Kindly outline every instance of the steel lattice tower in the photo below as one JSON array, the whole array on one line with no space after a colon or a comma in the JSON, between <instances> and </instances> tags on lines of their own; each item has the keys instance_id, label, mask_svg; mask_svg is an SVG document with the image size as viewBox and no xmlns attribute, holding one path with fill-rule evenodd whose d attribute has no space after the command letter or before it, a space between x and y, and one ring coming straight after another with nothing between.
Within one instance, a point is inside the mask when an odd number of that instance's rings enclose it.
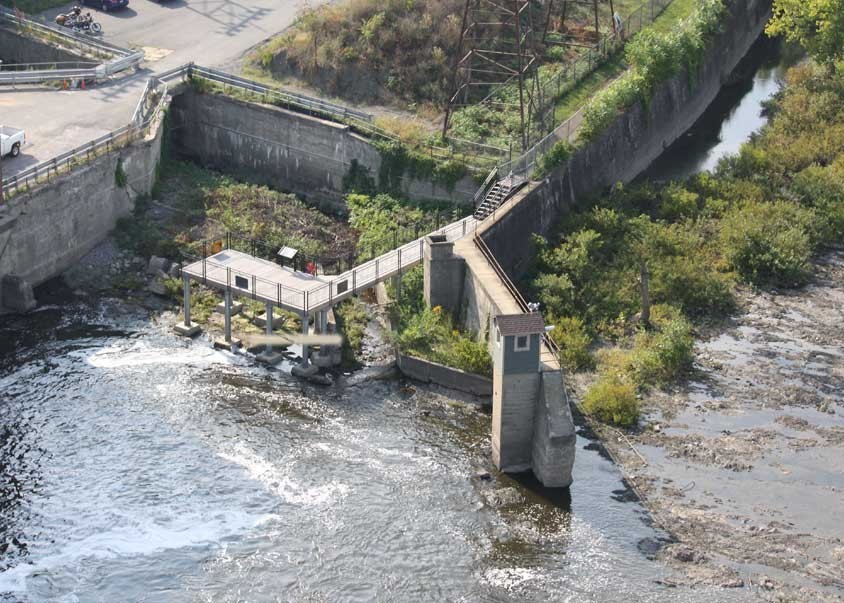
<instances>
[{"instance_id":1,"label":"steel lattice tower","mask_svg":"<svg viewBox=\"0 0 844 603\"><path fill-rule=\"evenodd\" d=\"M452 81L452 93L448 100L443 128L443 138L447 134L453 114L458 107L482 103L503 108L518 107L521 125L521 142L524 149L528 143L530 124L535 107L539 105L537 71L538 62L533 29L533 6L531 0L466 0ZM502 89L508 86L514 87L517 92L517 100L506 98Z\"/></svg>"}]
</instances>

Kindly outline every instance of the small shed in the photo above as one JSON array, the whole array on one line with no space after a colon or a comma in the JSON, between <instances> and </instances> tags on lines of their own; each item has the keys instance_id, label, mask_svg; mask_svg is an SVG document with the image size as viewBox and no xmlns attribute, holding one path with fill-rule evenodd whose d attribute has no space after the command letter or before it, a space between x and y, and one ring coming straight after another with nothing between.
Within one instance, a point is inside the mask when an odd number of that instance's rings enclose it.
<instances>
[{"instance_id":1,"label":"small shed","mask_svg":"<svg viewBox=\"0 0 844 603\"><path fill-rule=\"evenodd\" d=\"M494 361L497 367L501 368L502 374L513 374L537 372L539 367L541 348L541 337L545 330L545 325L541 313L537 312L497 316L494 321Z\"/></svg>"}]
</instances>

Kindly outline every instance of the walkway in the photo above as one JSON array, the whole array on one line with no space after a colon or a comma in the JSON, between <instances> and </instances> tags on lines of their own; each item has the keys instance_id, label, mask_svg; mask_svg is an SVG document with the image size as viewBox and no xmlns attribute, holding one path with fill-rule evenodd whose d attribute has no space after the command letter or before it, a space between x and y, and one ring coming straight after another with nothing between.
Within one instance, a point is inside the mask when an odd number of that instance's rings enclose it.
<instances>
[{"instance_id":1,"label":"walkway","mask_svg":"<svg viewBox=\"0 0 844 603\"><path fill-rule=\"evenodd\" d=\"M215 254L195 261L185 266L182 271L185 277L223 291L230 289L233 294L258 300L301 314L309 314L327 309L358 292L405 272L423 260L425 237L421 237L333 277L316 276L282 267L262 258L231 249L225 249ZM474 232L478 222L472 217L466 217L429 234L445 236L448 241L457 241Z\"/></svg>"}]
</instances>

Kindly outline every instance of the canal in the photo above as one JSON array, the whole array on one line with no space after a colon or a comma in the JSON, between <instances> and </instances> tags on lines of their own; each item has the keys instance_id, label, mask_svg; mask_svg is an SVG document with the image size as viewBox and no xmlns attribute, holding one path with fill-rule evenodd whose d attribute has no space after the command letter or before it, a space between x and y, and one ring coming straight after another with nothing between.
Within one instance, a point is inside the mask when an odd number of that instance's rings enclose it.
<instances>
[{"instance_id":1,"label":"canal","mask_svg":"<svg viewBox=\"0 0 844 603\"><path fill-rule=\"evenodd\" d=\"M665 538L595 442L580 432L573 487L566 493L544 491L525 477L481 476L490 469L489 411L470 400L397 380L366 380L351 374L331 387L306 386L282 373L255 366L246 356L214 351L209 340L186 341L173 336L156 314L117 299L90 300L56 285L40 293L41 308L23 317L0 317L0 600L13 602L70 601L616 601L744 601L753 595L748 589L671 588L670 572L651 555ZM779 68L763 59L732 92L736 105L717 104L682 142L687 162L651 167L651 178L675 177L711 167L761 125L760 102L775 91Z\"/></svg>"}]
</instances>

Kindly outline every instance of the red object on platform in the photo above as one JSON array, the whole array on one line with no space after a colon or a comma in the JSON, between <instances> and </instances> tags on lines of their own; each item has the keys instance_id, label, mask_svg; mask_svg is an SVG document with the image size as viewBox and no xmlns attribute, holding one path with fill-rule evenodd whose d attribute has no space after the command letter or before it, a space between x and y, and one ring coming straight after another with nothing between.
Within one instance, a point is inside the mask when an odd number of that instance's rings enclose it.
<instances>
[{"instance_id":1,"label":"red object on platform","mask_svg":"<svg viewBox=\"0 0 844 603\"><path fill-rule=\"evenodd\" d=\"M316 275L317 268L315 263L313 262L308 262L306 266L306 270L308 273L312 275Z\"/></svg>"}]
</instances>

